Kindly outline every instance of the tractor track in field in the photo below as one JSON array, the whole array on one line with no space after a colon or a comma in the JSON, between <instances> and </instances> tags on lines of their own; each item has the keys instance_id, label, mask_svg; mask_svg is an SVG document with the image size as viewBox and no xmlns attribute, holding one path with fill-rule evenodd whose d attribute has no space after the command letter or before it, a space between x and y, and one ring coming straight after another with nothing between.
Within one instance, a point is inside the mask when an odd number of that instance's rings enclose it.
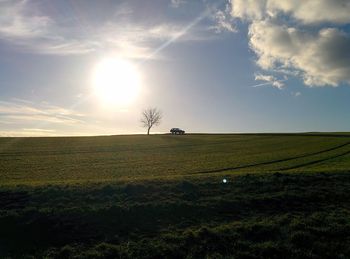
<instances>
[{"instance_id":1,"label":"tractor track in field","mask_svg":"<svg viewBox=\"0 0 350 259\"><path fill-rule=\"evenodd\" d=\"M350 145L350 142L349 142L330 148L315 152L307 154L286 158L269 161L246 165L233 167L228 167L216 169L200 171L198 171L190 174L196 174L217 173L227 171L243 169L257 166L266 165L282 162L288 161L301 158L309 157L320 154L325 153L332 151L337 150ZM329 160L349 154L350 154L350 151L345 151L347 152L330 157L312 161L294 166L283 168L277 170L286 170L293 169L301 167L318 163Z\"/></svg>"},{"instance_id":2,"label":"tractor track in field","mask_svg":"<svg viewBox=\"0 0 350 259\"><path fill-rule=\"evenodd\" d=\"M283 171L287 170L294 169L302 167L319 163L330 160L350 154L350 151L346 151L346 152L329 157L312 161L304 163L297 165L292 166L279 169L277 170Z\"/></svg>"}]
</instances>

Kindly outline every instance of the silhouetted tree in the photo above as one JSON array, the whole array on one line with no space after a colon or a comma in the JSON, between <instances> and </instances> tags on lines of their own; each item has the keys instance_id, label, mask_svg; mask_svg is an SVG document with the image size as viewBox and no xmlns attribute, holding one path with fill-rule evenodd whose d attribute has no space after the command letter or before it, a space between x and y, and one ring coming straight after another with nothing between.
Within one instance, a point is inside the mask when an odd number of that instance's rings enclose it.
<instances>
[{"instance_id":1,"label":"silhouetted tree","mask_svg":"<svg viewBox=\"0 0 350 259\"><path fill-rule=\"evenodd\" d=\"M143 111L141 117L141 122L143 125L143 127L147 128L147 135L149 135L150 129L155 125L159 125L161 121L162 117L161 111L156 108L148 108Z\"/></svg>"}]
</instances>

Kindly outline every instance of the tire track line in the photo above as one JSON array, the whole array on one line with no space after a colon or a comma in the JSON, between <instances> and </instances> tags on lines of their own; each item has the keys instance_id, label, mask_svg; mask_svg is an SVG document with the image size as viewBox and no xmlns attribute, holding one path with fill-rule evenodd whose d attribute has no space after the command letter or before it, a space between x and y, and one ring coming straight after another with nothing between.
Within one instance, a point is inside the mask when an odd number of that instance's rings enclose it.
<instances>
[{"instance_id":1,"label":"tire track line","mask_svg":"<svg viewBox=\"0 0 350 259\"><path fill-rule=\"evenodd\" d=\"M301 164L293 166L282 168L277 170L285 171L286 170L294 169L302 167L319 163L330 160L350 154L350 151L346 151L346 152L340 154L325 158L308 162Z\"/></svg>"},{"instance_id":2,"label":"tire track line","mask_svg":"<svg viewBox=\"0 0 350 259\"><path fill-rule=\"evenodd\" d=\"M217 169L201 171L199 171L191 173L192 174L198 174L215 173L227 171L242 169L258 166L265 165L288 161L296 159L308 157L320 154L325 153L339 149L344 147L350 145L350 141L346 143L342 144L334 147L319 151L312 153L296 156L288 158L281 159L270 161L252 164L240 166L233 167L229 167ZM346 152L341 155L347 155L345 154L350 153L350 150ZM287 169L278 169L281 170L289 170ZM336 156L331 158L330 159L334 158L338 156Z\"/></svg>"}]
</instances>

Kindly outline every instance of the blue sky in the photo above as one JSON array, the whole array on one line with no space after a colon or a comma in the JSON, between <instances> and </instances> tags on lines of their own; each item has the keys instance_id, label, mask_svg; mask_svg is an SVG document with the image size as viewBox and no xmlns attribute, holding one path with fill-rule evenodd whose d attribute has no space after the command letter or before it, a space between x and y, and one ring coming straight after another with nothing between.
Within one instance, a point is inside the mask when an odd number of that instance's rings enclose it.
<instances>
[{"instance_id":1,"label":"blue sky","mask_svg":"<svg viewBox=\"0 0 350 259\"><path fill-rule=\"evenodd\" d=\"M180 127L190 132L284 132L307 131L349 131L350 61L350 40L349 36L350 12L350 1L306 0L302 1L252 0L213 1L205 0L102 1L0 0L0 136L36 136L121 134L145 132L140 123L140 112L147 107L157 107L163 112L163 122L152 132L166 132L172 127ZM95 95L91 85L94 70L101 60L117 56L136 67L141 79L140 90L131 102L122 105L105 103Z\"/></svg>"}]
</instances>

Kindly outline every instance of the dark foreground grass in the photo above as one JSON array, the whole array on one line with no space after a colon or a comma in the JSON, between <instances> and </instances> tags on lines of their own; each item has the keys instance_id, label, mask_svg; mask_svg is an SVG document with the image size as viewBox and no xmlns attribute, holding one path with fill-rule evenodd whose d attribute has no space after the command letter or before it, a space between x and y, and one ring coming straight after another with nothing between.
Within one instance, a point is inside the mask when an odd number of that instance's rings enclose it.
<instances>
[{"instance_id":1,"label":"dark foreground grass","mask_svg":"<svg viewBox=\"0 0 350 259\"><path fill-rule=\"evenodd\" d=\"M203 176L189 180L172 180L142 181L131 183L32 186L2 187L0 193L0 257L71 258L350 258L350 173L279 173L240 175L236 176L228 175ZM223 176L228 180L227 184L222 183Z\"/></svg>"}]
</instances>

